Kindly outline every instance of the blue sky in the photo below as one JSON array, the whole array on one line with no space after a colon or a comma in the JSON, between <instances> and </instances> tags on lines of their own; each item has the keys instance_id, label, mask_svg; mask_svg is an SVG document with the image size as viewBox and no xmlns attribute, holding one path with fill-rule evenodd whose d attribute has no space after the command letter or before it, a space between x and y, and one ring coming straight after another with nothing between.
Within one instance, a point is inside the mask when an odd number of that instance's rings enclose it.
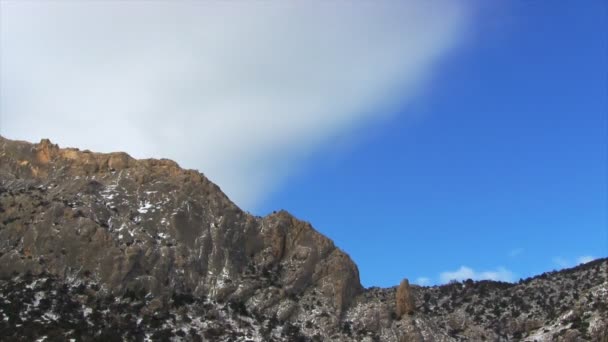
<instances>
[{"instance_id":1,"label":"blue sky","mask_svg":"<svg viewBox=\"0 0 608 342\"><path fill-rule=\"evenodd\" d=\"M302 1L20 1L0 1L0 135L34 142L46 137L59 144L97 151L125 151L138 158L171 158L182 166L202 171L242 208L260 216L283 207L331 238L358 263L363 285L393 286L405 277L420 284L436 284L458 278L514 280L608 255L607 210L608 15L605 1L551 1L533 0L493 1L454 0Z\"/></svg>"},{"instance_id":2,"label":"blue sky","mask_svg":"<svg viewBox=\"0 0 608 342\"><path fill-rule=\"evenodd\" d=\"M338 137L267 200L255 212L262 214L277 208L285 208L329 236L358 263L363 285L392 286L405 277L425 283L441 282L440 273L458 271L463 265L478 273L491 272L513 280L576 264L583 256L604 257L608 255L607 201L608 19L605 1L572 2L525 1L493 13L476 24L475 36L444 61L425 95L394 110L390 118L370 125L346 137Z\"/></svg>"}]
</instances>

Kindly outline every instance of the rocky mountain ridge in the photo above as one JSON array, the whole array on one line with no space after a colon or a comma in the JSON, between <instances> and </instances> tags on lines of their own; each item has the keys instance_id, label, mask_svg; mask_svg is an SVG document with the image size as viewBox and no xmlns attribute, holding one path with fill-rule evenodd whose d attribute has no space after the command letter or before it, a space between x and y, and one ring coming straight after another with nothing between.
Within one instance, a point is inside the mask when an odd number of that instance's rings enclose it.
<instances>
[{"instance_id":1,"label":"rocky mountain ridge","mask_svg":"<svg viewBox=\"0 0 608 342\"><path fill-rule=\"evenodd\" d=\"M282 210L262 218L242 212L213 183L196 171L181 169L175 162L162 159L137 160L124 153L100 153L60 148L46 139L36 144L0 138L0 307L3 317L0 334L18 340L46 337L52 339L107 340L107 334L126 340L249 340L388 341L523 340L604 341L608 324L607 260L602 259L569 271L545 275L517 284L489 282L467 282L435 287L410 286L405 280L399 287L384 289L365 289L360 285L358 270L350 258L310 225ZM78 323L91 329L77 329Z\"/></svg>"}]
</instances>

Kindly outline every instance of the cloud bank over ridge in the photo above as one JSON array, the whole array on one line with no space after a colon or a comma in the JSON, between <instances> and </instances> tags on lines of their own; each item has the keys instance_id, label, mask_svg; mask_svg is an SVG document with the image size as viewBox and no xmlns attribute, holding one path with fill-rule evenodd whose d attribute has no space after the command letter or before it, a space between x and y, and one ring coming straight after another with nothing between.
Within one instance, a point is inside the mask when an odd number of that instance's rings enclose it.
<instances>
[{"instance_id":1,"label":"cloud bank over ridge","mask_svg":"<svg viewBox=\"0 0 608 342\"><path fill-rule=\"evenodd\" d=\"M182 166L201 170L243 208L251 209L309 155L336 136L383 116L381 108L395 102L405 104L421 92L438 62L466 36L472 10L469 1L390 1L374 2L280 2L147 1L111 2L2 2L0 16L0 133L10 138L33 140L48 137L64 146L75 146L102 151L126 150L136 157L166 157L178 161Z\"/></svg>"}]
</instances>

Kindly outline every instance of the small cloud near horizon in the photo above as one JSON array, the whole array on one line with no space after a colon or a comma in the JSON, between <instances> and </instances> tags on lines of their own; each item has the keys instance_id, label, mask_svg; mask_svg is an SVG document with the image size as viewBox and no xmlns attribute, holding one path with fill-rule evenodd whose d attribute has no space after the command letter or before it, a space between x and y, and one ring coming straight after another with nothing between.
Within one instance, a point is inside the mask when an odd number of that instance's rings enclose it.
<instances>
[{"instance_id":1,"label":"small cloud near horizon","mask_svg":"<svg viewBox=\"0 0 608 342\"><path fill-rule=\"evenodd\" d=\"M584 264L592 261L596 259L595 257L588 255L584 256L581 256L577 258L577 264Z\"/></svg>"},{"instance_id":2,"label":"small cloud near horizon","mask_svg":"<svg viewBox=\"0 0 608 342\"><path fill-rule=\"evenodd\" d=\"M514 273L507 269L503 267L499 267L495 270L485 271L478 272L469 267L465 266L461 266L460 268L454 271L447 271L440 274L439 278L442 283L447 283L454 280L461 281L469 279L476 280L488 280L510 282L514 282Z\"/></svg>"},{"instance_id":3,"label":"small cloud near horizon","mask_svg":"<svg viewBox=\"0 0 608 342\"><path fill-rule=\"evenodd\" d=\"M559 267L562 268L568 268L587 263L596 259L596 257L588 255L578 256L574 261L560 256L556 257L553 258L553 263Z\"/></svg>"},{"instance_id":4,"label":"small cloud near horizon","mask_svg":"<svg viewBox=\"0 0 608 342\"><path fill-rule=\"evenodd\" d=\"M426 286L430 284L431 283L431 279L427 277L418 277L415 282L415 284L422 286Z\"/></svg>"}]
</instances>

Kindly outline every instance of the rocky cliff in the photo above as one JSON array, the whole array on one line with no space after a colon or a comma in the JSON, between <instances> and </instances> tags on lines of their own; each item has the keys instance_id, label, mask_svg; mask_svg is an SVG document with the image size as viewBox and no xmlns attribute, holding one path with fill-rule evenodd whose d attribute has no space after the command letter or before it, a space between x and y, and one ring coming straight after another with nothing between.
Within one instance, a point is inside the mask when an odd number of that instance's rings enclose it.
<instances>
[{"instance_id":1,"label":"rocky cliff","mask_svg":"<svg viewBox=\"0 0 608 342\"><path fill-rule=\"evenodd\" d=\"M114 339L141 340L316 340L448 341L457 340L600 340L606 335L608 292L606 282L607 260L599 260L572 271L546 275L517 285L491 282L468 282L428 288L410 286L406 280L396 289L361 288L357 267L347 255L308 224L283 211L259 218L241 211L205 176L193 170L184 170L171 160L136 160L124 153L101 154L70 148L62 149L45 139L36 144L0 138L0 336L15 340L29 340L45 336L49 339L103 340Z\"/></svg>"}]
</instances>

